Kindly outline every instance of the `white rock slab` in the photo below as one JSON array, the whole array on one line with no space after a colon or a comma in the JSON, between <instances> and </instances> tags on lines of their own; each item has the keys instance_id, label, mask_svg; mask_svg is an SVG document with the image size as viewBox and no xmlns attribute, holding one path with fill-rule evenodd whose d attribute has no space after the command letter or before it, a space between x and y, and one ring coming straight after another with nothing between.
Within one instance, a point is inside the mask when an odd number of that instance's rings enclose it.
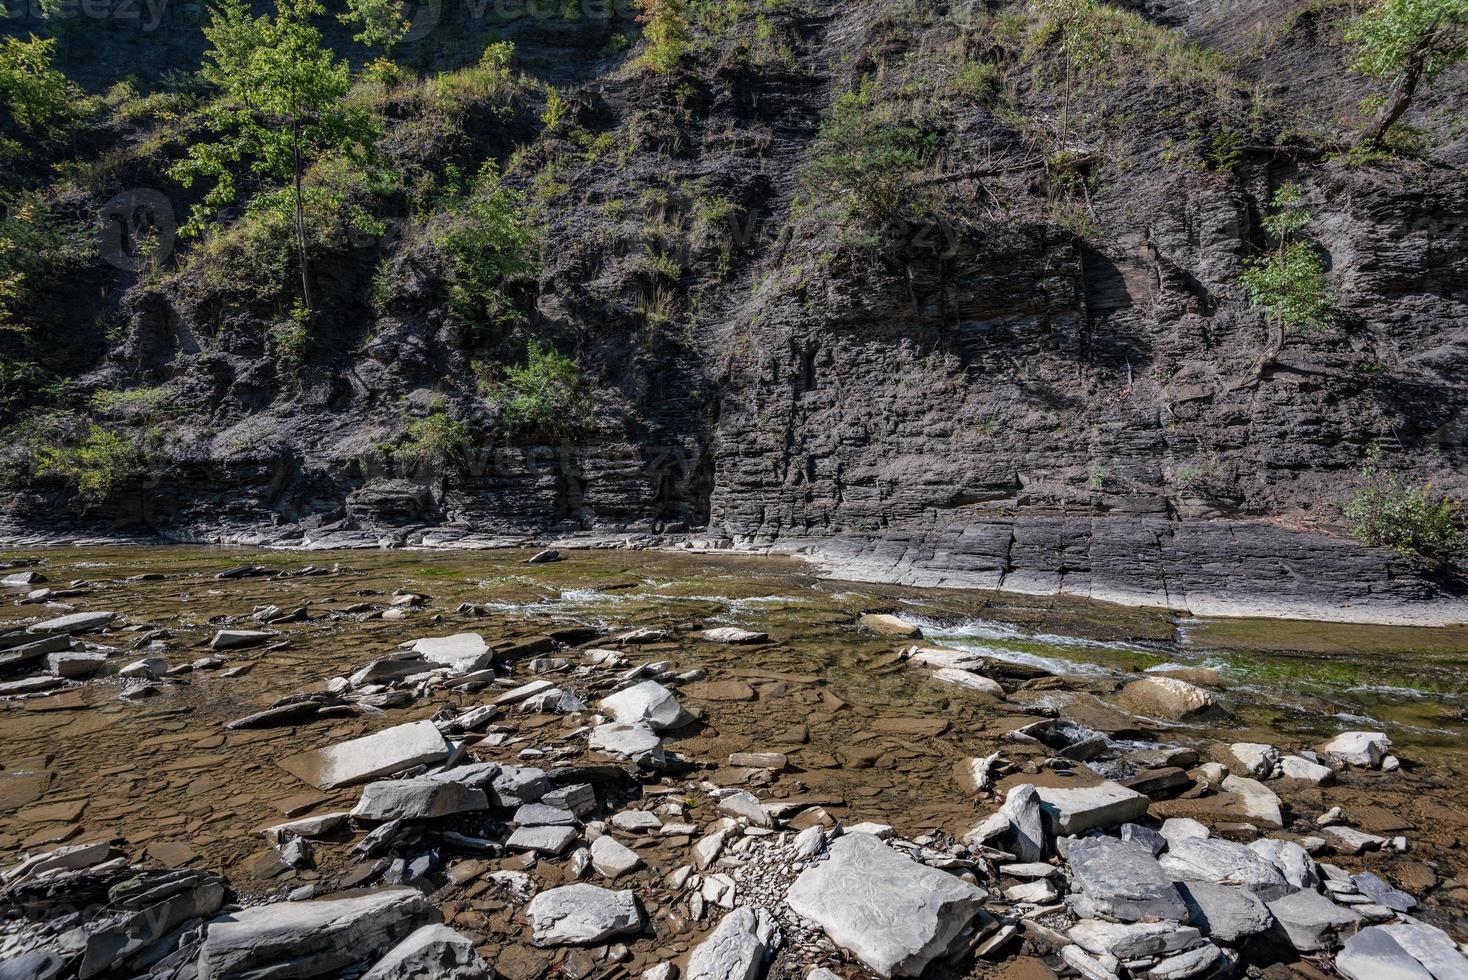
<instances>
[{"instance_id":1,"label":"white rock slab","mask_svg":"<svg viewBox=\"0 0 1468 980\"><path fill-rule=\"evenodd\" d=\"M587 884L574 884L541 892L528 905L527 914L532 926L534 943L541 946L589 945L598 943L613 936L638 932L642 927L642 915L631 890L614 891Z\"/></svg>"},{"instance_id":2,"label":"white rock slab","mask_svg":"<svg viewBox=\"0 0 1468 980\"><path fill-rule=\"evenodd\" d=\"M956 935L969 923L987 897L986 892L952 875L924 866L895 852L871 835L849 834L831 843L828 860L801 873L786 898L791 910L822 927L833 942L849 950L869 968L883 977L916 976L934 959L946 951Z\"/></svg>"},{"instance_id":3,"label":"white rock slab","mask_svg":"<svg viewBox=\"0 0 1468 980\"><path fill-rule=\"evenodd\" d=\"M397 726L342 743L293 755L276 762L282 768L313 786L324 789L354 785L417 766L443 762L450 754L453 748L432 722L426 720Z\"/></svg>"}]
</instances>

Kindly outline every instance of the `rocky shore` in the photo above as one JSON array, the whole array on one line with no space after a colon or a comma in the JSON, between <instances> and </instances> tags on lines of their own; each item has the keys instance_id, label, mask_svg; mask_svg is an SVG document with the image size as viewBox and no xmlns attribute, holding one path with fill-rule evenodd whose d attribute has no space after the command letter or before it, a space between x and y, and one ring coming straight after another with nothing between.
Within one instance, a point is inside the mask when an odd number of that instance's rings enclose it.
<instances>
[{"instance_id":1,"label":"rocky shore","mask_svg":"<svg viewBox=\"0 0 1468 980\"><path fill-rule=\"evenodd\" d=\"M1461 793L1378 731L1346 731L1318 743L1236 741L1216 671L1183 667L1118 682L1076 679L924 640L919 626L888 612L865 612L845 624L853 641L886 650L883 672L943 692L945 711L869 707L835 695L826 677L778 669L797 639L707 621L618 628L568 620L505 628L485 604L447 605L424 591L369 589L344 565L244 565L178 582L163 574L51 584L35 564L8 569L8 586L42 593L0 630L1 845L4 858L0 977L293 978L340 976L377 980L634 976L655 980L899 977L1110 978L1455 978L1468 976L1468 885L1461 879ZM53 747L106 742L107 765L40 752L21 735L60 717ZM321 597L295 606L271 602L201 620L191 606L258 600L310 584ZM156 590L158 615L120 614L97 599ZM699 650L722 651L746 666L717 672L687 664ZM819 736L834 725L852 732L834 744ZM326 645L331 671L305 648Z\"/></svg>"}]
</instances>

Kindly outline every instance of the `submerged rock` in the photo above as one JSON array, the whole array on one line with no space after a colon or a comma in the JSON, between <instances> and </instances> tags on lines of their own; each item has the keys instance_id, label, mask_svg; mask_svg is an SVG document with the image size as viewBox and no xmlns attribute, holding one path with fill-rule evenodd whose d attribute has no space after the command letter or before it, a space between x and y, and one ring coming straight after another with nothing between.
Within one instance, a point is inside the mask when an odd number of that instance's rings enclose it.
<instances>
[{"instance_id":1,"label":"submerged rock","mask_svg":"<svg viewBox=\"0 0 1468 980\"><path fill-rule=\"evenodd\" d=\"M822 927L833 942L851 951L863 964L883 977L919 975L930 962L944 953L987 898L987 892L944 872L929 868L896 853L870 834L848 834L830 844L828 860L805 870L790 889L787 900L791 910Z\"/></svg>"},{"instance_id":2,"label":"submerged rock","mask_svg":"<svg viewBox=\"0 0 1468 980\"><path fill-rule=\"evenodd\" d=\"M703 640L710 642L725 644L755 644L767 642L769 638L767 633L750 631L732 627L720 627L703 631L700 635Z\"/></svg>"}]
</instances>

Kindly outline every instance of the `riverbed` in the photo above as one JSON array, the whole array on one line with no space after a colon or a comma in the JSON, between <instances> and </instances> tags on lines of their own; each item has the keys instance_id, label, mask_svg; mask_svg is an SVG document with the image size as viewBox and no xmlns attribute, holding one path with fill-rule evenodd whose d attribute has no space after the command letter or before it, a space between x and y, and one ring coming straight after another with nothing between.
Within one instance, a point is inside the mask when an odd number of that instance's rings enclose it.
<instances>
[{"instance_id":1,"label":"riverbed","mask_svg":"<svg viewBox=\"0 0 1468 980\"><path fill-rule=\"evenodd\" d=\"M284 871L258 831L291 815L350 807L357 791L316 791L274 764L288 754L434 714L449 699L461 710L476 698L446 693L394 708L286 727L231 732L225 723L322 684L418 637L474 632L492 643L526 640L578 624L612 636L640 628L667 631L668 640L621 648L633 662L667 661L676 672L704 671L703 697L686 698L701 720L667 744L716 783L737 776L724 762L734 752L777 751L789 755L791 769L760 788L761 795L824 800L839 818L885 821L902 834L962 833L991 809L955 790L954 763L994 752L1006 734L1046 711L1137 746L1264 742L1293 752L1347 730L1386 731L1403 766L1397 773L1346 774L1335 787L1280 790L1301 825L1335 804L1362 811L1366 831L1410 836L1415 850L1389 860L1432 879L1423 914L1465 939L1462 841L1467 841L1468 628L1422 629L1182 617L1169 611L1106 606L1064 598L846 583L818 577L797 560L765 556L612 550L567 552L558 563L528 564L529 552L289 552L187 547L62 548L0 554L46 577L37 587L74 592L50 603L6 606L0 625L20 625L72 611L115 611L120 619L96 642L115 649L116 665L159 655L173 668L209 655L209 641L221 627L255 628L249 614L263 606L302 611L296 620L270 624L271 644L220 654L229 669L177 674L140 700L124 700L125 681L112 677L0 703L0 851L10 856L95 839L111 839L139 862L219 871L243 894L270 894L288 885L329 880L349 863L346 847L322 856L315 871ZM889 612L922 629L924 641L1055 676L996 703L942 683L901 657L907 642L861 629L857 620L866 612ZM1216 694L1227 715L1191 724L1130 715L1114 703L1116 689L1148 672L1216 671ZM547 715L510 719L504 758L572 723ZM693 641L693 633L721 625L768 633L768 643L730 646ZM218 574L243 565L279 573L220 579Z\"/></svg>"}]
</instances>

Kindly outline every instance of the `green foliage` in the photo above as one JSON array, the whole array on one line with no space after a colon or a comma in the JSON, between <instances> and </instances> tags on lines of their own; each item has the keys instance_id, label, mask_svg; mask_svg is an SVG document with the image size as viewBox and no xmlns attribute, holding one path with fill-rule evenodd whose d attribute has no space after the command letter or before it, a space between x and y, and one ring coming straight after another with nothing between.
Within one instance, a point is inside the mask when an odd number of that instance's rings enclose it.
<instances>
[{"instance_id":1,"label":"green foliage","mask_svg":"<svg viewBox=\"0 0 1468 980\"><path fill-rule=\"evenodd\" d=\"M76 445L43 444L34 447L36 476L58 478L71 485L77 494L89 502L100 502L113 496L128 483L142 475L144 468L143 454L131 438L93 424Z\"/></svg>"},{"instance_id":2,"label":"green foliage","mask_svg":"<svg viewBox=\"0 0 1468 980\"><path fill-rule=\"evenodd\" d=\"M429 465L441 469L454 467L462 463L473 438L473 428L468 421L451 419L442 407L435 405L427 416L413 420L408 425L407 440L393 452L396 460L417 465Z\"/></svg>"},{"instance_id":3,"label":"green foliage","mask_svg":"<svg viewBox=\"0 0 1468 980\"><path fill-rule=\"evenodd\" d=\"M806 193L817 203L834 205L871 226L910 215L919 201L912 187L913 176L927 165L936 149L936 137L903 122L893 103L877 99L869 78L858 90L840 95L821 127L813 156L800 175Z\"/></svg>"},{"instance_id":4,"label":"green foliage","mask_svg":"<svg viewBox=\"0 0 1468 980\"><path fill-rule=\"evenodd\" d=\"M690 35L686 0L636 0L636 4L641 13L638 19L643 26L643 34L646 46L639 60L640 64L660 74L666 74L672 70L689 48Z\"/></svg>"},{"instance_id":5,"label":"green foliage","mask_svg":"<svg viewBox=\"0 0 1468 980\"><path fill-rule=\"evenodd\" d=\"M489 161L479 175L471 197L454 208L458 215L440 238L451 260L450 297L456 314L474 339L481 339L518 321L520 314L504 291L508 282L531 275L538 269L538 234L525 217L523 194L501 183L497 168Z\"/></svg>"},{"instance_id":6,"label":"green foliage","mask_svg":"<svg viewBox=\"0 0 1468 980\"><path fill-rule=\"evenodd\" d=\"M39 39L32 35L27 42L13 36L0 39L0 104L22 129L37 135L47 135L47 131L65 127L89 109L90 103L61 72L51 67L56 43L55 39Z\"/></svg>"},{"instance_id":7,"label":"green foliage","mask_svg":"<svg viewBox=\"0 0 1468 980\"><path fill-rule=\"evenodd\" d=\"M0 221L0 333L23 333L28 331L30 312L46 287L68 265L81 261L86 254L86 242L79 229L73 228L50 213L45 201L35 194L27 194L3 201L5 212Z\"/></svg>"},{"instance_id":8,"label":"green foliage","mask_svg":"<svg viewBox=\"0 0 1468 980\"><path fill-rule=\"evenodd\" d=\"M193 144L186 159L172 169L172 175L187 187L200 178L214 182L185 230L196 232L208 222L210 210L224 207L238 200L237 170L245 164L256 178L285 182L290 203L293 235L306 305L311 307L304 175L312 162L328 156L342 157L359 167L371 164L378 129L366 109L344 98L351 86L348 65L336 59L310 20L325 11L317 0L277 0L277 16L253 18L245 0L222 0L211 9L210 22L203 32L213 45L202 75L220 89L220 95L205 111L206 124L218 140Z\"/></svg>"},{"instance_id":9,"label":"green foliage","mask_svg":"<svg viewBox=\"0 0 1468 980\"><path fill-rule=\"evenodd\" d=\"M1311 222L1312 214L1304 205L1304 192L1297 184L1285 184L1275 193L1264 227L1277 242L1275 248L1250 262L1242 277L1253 307L1263 310L1281 329L1324 330L1334 324L1334 291L1321 254L1313 244L1295 237Z\"/></svg>"},{"instance_id":10,"label":"green foliage","mask_svg":"<svg viewBox=\"0 0 1468 980\"><path fill-rule=\"evenodd\" d=\"M166 414L172 406L172 393L164 386L119 390L102 390L94 393L91 399L92 410L100 414L139 418L151 418Z\"/></svg>"},{"instance_id":11,"label":"green foliage","mask_svg":"<svg viewBox=\"0 0 1468 980\"><path fill-rule=\"evenodd\" d=\"M1370 0L1346 32L1345 39L1356 51L1355 68L1365 75L1380 79L1391 79L1403 73L1414 59L1422 59L1422 80L1428 81L1468 57L1468 0Z\"/></svg>"},{"instance_id":12,"label":"green foliage","mask_svg":"<svg viewBox=\"0 0 1468 980\"><path fill-rule=\"evenodd\" d=\"M309 311L298 305L293 309L291 319L276 324L271 333L271 341L278 361L284 366L297 369L305 365L308 361L314 345L308 323L309 319Z\"/></svg>"},{"instance_id":13,"label":"green foliage","mask_svg":"<svg viewBox=\"0 0 1468 980\"><path fill-rule=\"evenodd\" d=\"M549 345L543 347L533 340L528 345L525 365L505 368L502 378L482 377L480 387L482 393L501 410L503 423L509 430L535 433L558 433L574 429L584 416L581 400L582 379L580 367L574 360L559 353ZM476 366L483 376L489 374L486 369Z\"/></svg>"},{"instance_id":14,"label":"green foliage","mask_svg":"<svg viewBox=\"0 0 1468 980\"><path fill-rule=\"evenodd\" d=\"M1380 448L1372 446L1362 470L1362 482L1345 505L1344 512L1354 536L1364 544L1391 548L1401 557L1446 565L1468 545L1462 501L1435 493L1431 483L1415 484L1396 473L1382 469Z\"/></svg>"},{"instance_id":15,"label":"green foliage","mask_svg":"<svg viewBox=\"0 0 1468 980\"><path fill-rule=\"evenodd\" d=\"M400 0L346 0L348 10L337 17L344 24L356 24L360 29L353 39L368 47L382 49L387 55L403 39L411 25L404 15L404 8Z\"/></svg>"}]
</instances>

